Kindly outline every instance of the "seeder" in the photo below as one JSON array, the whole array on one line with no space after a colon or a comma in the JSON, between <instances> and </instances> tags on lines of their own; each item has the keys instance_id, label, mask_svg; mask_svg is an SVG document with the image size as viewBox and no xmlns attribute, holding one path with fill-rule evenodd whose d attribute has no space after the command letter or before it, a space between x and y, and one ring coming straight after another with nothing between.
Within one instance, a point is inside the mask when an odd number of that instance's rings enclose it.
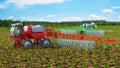
<instances>
[{"instance_id":1,"label":"seeder","mask_svg":"<svg viewBox=\"0 0 120 68\"><path fill-rule=\"evenodd\" d=\"M92 24L84 24L79 26L81 27L69 28L64 28L56 29L54 30L59 30L63 33L70 34L78 34L78 33L82 35L91 35L100 36L104 36L105 34L105 32L114 32L111 30L109 30L97 29L97 25L94 23L90 23Z\"/></svg>"},{"instance_id":2,"label":"seeder","mask_svg":"<svg viewBox=\"0 0 120 68\"><path fill-rule=\"evenodd\" d=\"M109 42L113 43L117 41L115 40L110 40L112 39L104 40L102 38L93 36L87 36L76 34L68 34L60 32L56 32L52 31L52 28L50 27L45 28L44 26L38 25L34 25L24 26L20 23L15 23L17 24L13 24L11 25L10 34L10 38L14 39L15 40L14 42L14 46L15 48L20 47L22 46L26 48L31 47L35 46L33 45L40 46L51 47L52 44L51 39L48 38L56 38L57 42L56 41L57 45L57 46L64 47L64 46L71 47L75 47L80 48L78 47L89 48L94 48L95 41L96 42Z\"/></svg>"}]
</instances>

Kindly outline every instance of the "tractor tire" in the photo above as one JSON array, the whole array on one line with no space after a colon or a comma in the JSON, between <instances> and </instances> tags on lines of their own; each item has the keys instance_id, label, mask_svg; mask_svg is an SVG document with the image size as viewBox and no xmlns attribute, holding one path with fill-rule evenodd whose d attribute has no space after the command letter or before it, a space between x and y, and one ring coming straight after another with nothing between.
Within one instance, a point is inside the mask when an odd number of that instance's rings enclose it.
<instances>
[{"instance_id":1,"label":"tractor tire","mask_svg":"<svg viewBox=\"0 0 120 68\"><path fill-rule=\"evenodd\" d=\"M33 46L33 44L31 40L24 40L23 43L23 47L26 48L32 48Z\"/></svg>"},{"instance_id":2,"label":"tractor tire","mask_svg":"<svg viewBox=\"0 0 120 68\"><path fill-rule=\"evenodd\" d=\"M51 47L52 45L52 43L50 39L44 39L43 42L43 47Z\"/></svg>"},{"instance_id":3,"label":"tractor tire","mask_svg":"<svg viewBox=\"0 0 120 68\"><path fill-rule=\"evenodd\" d=\"M15 40L13 43L13 47L16 48L17 48L17 44Z\"/></svg>"},{"instance_id":4,"label":"tractor tire","mask_svg":"<svg viewBox=\"0 0 120 68\"><path fill-rule=\"evenodd\" d=\"M17 42L16 39L13 43L13 47L15 48L19 48L17 46ZM19 43L22 44L22 41Z\"/></svg>"}]
</instances>

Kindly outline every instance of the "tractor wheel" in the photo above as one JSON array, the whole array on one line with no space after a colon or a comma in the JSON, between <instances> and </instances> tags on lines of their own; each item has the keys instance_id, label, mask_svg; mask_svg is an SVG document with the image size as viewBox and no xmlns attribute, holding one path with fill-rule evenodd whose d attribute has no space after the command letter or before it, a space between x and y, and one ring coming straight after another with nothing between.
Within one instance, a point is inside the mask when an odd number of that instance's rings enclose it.
<instances>
[{"instance_id":1,"label":"tractor wheel","mask_svg":"<svg viewBox=\"0 0 120 68\"><path fill-rule=\"evenodd\" d=\"M43 42L43 47L51 47L52 44L50 39L44 39Z\"/></svg>"},{"instance_id":2,"label":"tractor wheel","mask_svg":"<svg viewBox=\"0 0 120 68\"><path fill-rule=\"evenodd\" d=\"M17 48L17 44L15 40L13 43L14 48Z\"/></svg>"},{"instance_id":3,"label":"tractor wheel","mask_svg":"<svg viewBox=\"0 0 120 68\"><path fill-rule=\"evenodd\" d=\"M24 40L23 43L23 47L26 48L32 48L33 46L33 44L31 40Z\"/></svg>"},{"instance_id":4,"label":"tractor wheel","mask_svg":"<svg viewBox=\"0 0 120 68\"><path fill-rule=\"evenodd\" d=\"M37 47L39 47L43 45L41 38L40 40L35 40L34 42Z\"/></svg>"},{"instance_id":5,"label":"tractor wheel","mask_svg":"<svg viewBox=\"0 0 120 68\"><path fill-rule=\"evenodd\" d=\"M21 45L22 42L21 41L18 45L17 43L19 43L15 40L13 43L13 47L16 48L20 47L18 46Z\"/></svg>"}]
</instances>

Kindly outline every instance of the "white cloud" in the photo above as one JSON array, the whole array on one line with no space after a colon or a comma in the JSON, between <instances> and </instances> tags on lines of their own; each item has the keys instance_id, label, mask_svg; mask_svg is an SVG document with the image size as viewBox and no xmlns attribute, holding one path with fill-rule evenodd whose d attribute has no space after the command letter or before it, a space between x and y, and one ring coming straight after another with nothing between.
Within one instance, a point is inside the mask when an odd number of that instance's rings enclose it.
<instances>
[{"instance_id":1,"label":"white cloud","mask_svg":"<svg viewBox=\"0 0 120 68\"><path fill-rule=\"evenodd\" d=\"M50 15L45 15L44 17L48 18L52 18L58 16L53 14L52 14Z\"/></svg>"},{"instance_id":2,"label":"white cloud","mask_svg":"<svg viewBox=\"0 0 120 68\"><path fill-rule=\"evenodd\" d=\"M47 21L43 18L29 18L28 21Z\"/></svg>"},{"instance_id":3,"label":"white cloud","mask_svg":"<svg viewBox=\"0 0 120 68\"><path fill-rule=\"evenodd\" d=\"M5 0L4 2L0 3L0 9L3 9L11 5L13 5L19 8L23 8L27 6L40 5L44 5L57 3L61 3L65 1L66 0Z\"/></svg>"},{"instance_id":4,"label":"white cloud","mask_svg":"<svg viewBox=\"0 0 120 68\"><path fill-rule=\"evenodd\" d=\"M51 17L53 18L49 17L43 17L45 16L40 17L30 16L25 16L18 18L21 19L23 21L48 21L55 22L68 21L82 21L82 18L78 17L67 17L63 18L59 17ZM47 16L47 15L46 14L46 16ZM48 16L49 16L49 15L48 14Z\"/></svg>"},{"instance_id":5,"label":"white cloud","mask_svg":"<svg viewBox=\"0 0 120 68\"><path fill-rule=\"evenodd\" d=\"M99 16L94 14L90 14L88 18L90 20L105 20L106 18L107 17Z\"/></svg>"},{"instance_id":6,"label":"white cloud","mask_svg":"<svg viewBox=\"0 0 120 68\"><path fill-rule=\"evenodd\" d=\"M8 0L5 2L15 4L16 7L23 8L26 6L41 5L49 4L60 3L64 2L64 0L63 0Z\"/></svg>"},{"instance_id":7,"label":"white cloud","mask_svg":"<svg viewBox=\"0 0 120 68\"><path fill-rule=\"evenodd\" d=\"M103 9L102 12L108 14L113 14L115 12L113 10L109 9Z\"/></svg>"},{"instance_id":8,"label":"white cloud","mask_svg":"<svg viewBox=\"0 0 120 68\"><path fill-rule=\"evenodd\" d=\"M114 7L110 7L113 9L120 9L120 6L112 6Z\"/></svg>"},{"instance_id":9,"label":"white cloud","mask_svg":"<svg viewBox=\"0 0 120 68\"><path fill-rule=\"evenodd\" d=\"M23 21L45 21L45 19L41 17L28 16L23 16L18 19L21 19Z\"/></svg>"},{"instance_id":10,"label":"white cloud","mask_svg":"<svg viewBox=\"0 0 120 68\"><path fill-rule=\"evenodd\" d=\"M82 18L78 17L67 17L59 19L56 21L82 21Z\"/></svg>"},{"instance_id":11,"label":"white cloud","mask_svg":"<svg viewBox=\"0 0 120 68\"><path fill-rule=\"evenodd\" d=\"M8 19L14 19L14 17L13 16L9 16Z\"/></svg>"},{"instance_id":12,"label":"white cloud","mask_svg":"<svg viewBox=\"0 0 120 68\"><path fill-rule=\"evenodd\" d=\"M7 7L3 4L0 4L0 9L5 9Z\"/></svg>"}]
</instances>

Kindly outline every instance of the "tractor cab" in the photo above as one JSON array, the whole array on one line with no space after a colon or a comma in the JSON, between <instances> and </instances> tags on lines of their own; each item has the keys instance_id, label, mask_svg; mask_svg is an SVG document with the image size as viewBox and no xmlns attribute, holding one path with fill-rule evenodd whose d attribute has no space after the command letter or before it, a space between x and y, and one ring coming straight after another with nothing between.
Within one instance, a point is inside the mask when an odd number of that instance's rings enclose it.
<instances>
[{"instance_id":1,"label":"tractor cab","mask_svg":"<svg viewBox=\"0 0 120 68\"><path fill-rule=\"evenodd\" d=\"M10 33L11 36L19 37L22 36L23 32L23 27L22 23L17 23L15 24L11 24Z\"/></svg>"},{"instance_id":2,"label":"tractor cab","mask_svg":"<svg viewBox=\"0 0 120 68\"><path fill-rule=\"evenodd\" d=\"M90 29L88 28L92 29L96 29L98 27L94 24L96 23L92 23L90 24L83 24L82 27L86 28Z\"/></svg>"}]
</instances>

